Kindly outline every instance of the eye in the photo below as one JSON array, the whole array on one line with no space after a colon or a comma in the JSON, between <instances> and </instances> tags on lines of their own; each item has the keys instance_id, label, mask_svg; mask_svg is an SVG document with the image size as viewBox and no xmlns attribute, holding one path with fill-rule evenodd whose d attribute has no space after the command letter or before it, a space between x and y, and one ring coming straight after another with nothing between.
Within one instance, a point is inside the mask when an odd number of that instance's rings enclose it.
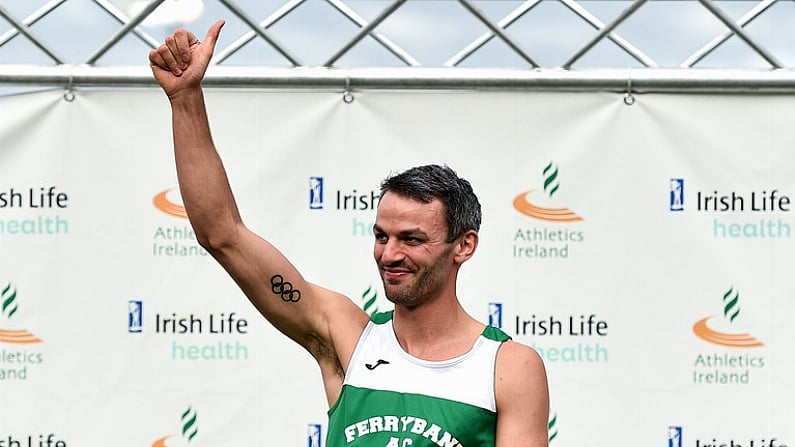
<instances>
[{"instance_id":1,"label":"eye","mask_svg":"<svg viewBox=\"0 0 795 447\"><path fill-rule=\"evenodd\" d=\"M375 241L378 243L385 243L389 239L388 238L385 233L375 231L374 234Z\"/></svg>"}]
</instances>

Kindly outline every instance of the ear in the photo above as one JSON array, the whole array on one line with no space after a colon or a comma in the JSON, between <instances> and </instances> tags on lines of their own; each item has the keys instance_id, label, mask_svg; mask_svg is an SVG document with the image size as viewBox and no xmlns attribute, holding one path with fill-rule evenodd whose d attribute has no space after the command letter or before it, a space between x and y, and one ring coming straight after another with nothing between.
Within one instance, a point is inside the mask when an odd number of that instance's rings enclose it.
<instances>
[{"instance_id":1,"label":"ear","mask_svg":"<svg viewBox=\"0 0 795 447\"><path fill-rule=\"evenodd\" d=\"M470 230L460 236L456 242L456 251L454 259L458 265L462 264L474 255L479 241L479 234L474 230Z\"/></svg>"}]
</instances>

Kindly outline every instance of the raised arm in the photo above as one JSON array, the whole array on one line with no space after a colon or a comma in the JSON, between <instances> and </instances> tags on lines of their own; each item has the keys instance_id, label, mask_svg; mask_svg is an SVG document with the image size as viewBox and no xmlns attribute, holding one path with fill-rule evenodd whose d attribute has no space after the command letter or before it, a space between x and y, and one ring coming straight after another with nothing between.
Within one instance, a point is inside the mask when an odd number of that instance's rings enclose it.
<instances>
[{"instance_id":1,"label":"raised arm","mask_svg":"<svg viewBox=\"0 0 795 447\"><path fill-rule=\"evenodd\" d=\"M335 399L337 377L341 381L343 372L367 317L353 302L341 295L307 282L289 261L272 245L249 230L242 221L223 164L212 140L201 83L212 56L217 39L224 22L219 20L209 30L203 42L187 30L179 30L165 39L165 43L149 53L150 64L155 78L169 98L172 111L173 141L179 186L186 210L199 242L227 271L254 305L274 326L310 351L320 364L330 402Z\"/></svg>"}]
</instances>

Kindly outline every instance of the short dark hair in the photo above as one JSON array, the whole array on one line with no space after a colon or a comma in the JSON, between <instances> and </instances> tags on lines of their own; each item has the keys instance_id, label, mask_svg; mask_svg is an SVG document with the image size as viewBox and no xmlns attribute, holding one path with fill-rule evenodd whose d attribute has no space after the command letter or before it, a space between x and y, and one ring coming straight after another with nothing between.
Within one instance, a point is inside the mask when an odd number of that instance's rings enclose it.
<instances>
[{"instance_id":1,"label":"short dark hair","mask_svg":"<svg viewBox=\"0 0 795 447\"><path fill-rule=\"evenodd\" d=\"M431 164L412 168L397 174L391 175L382 181L380 189L380 198L387 192L391 192L427 203L437 198L444 205L448 232L448 242L452 242L467 231L472 230L478 231L482 220L481 206L470 183L457 175L455 171L447 166Z\"/></svg>"}]
</instances>

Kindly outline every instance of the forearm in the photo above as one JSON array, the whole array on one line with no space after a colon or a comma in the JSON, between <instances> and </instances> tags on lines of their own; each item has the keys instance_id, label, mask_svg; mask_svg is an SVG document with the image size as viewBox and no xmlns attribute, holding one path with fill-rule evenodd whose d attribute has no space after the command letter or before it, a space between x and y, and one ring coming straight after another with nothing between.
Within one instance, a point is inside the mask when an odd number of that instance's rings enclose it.
<instances>
[{"instance_id":1,"label":"forearm","mask_svg":"<svg viewBox=\"0 0 795 447\"><path fill-rule=\"evenodd\" d=\"M208 249L224 245L233 235L240 218L224 167L214 145L208 120L204 98L201 88L182 91L170 98L172 113L173 140L179 187L186 210L199 242Z\"/></svg>"}]
</instances>

